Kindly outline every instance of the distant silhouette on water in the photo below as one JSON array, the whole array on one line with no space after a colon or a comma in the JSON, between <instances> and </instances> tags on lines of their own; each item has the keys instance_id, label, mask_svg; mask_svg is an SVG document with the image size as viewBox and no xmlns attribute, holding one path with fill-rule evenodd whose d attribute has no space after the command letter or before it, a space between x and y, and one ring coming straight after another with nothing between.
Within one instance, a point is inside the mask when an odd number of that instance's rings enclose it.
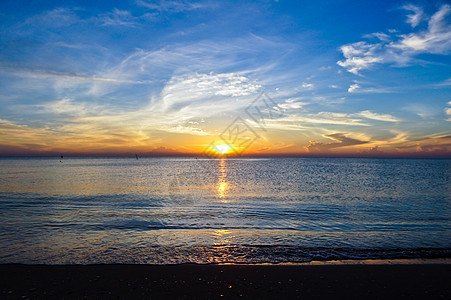
<instances>
[{"instance_id":1,"label":"distant silhouette on water","mask_svg":"<svg viewBox=\"0 0 451 300\"><path fill-rule=\"evenodd\" d=\"M60 158L60 163L62 163L63 155L61 155Z\"/></svg>"},{"instance_id":2,"label":"distant silhouette on water","mask_svg":"<svg viewBox=\"0 0 451 300\"><path fill-rule=\"evenodd\" d=\"M135 154L136 159L138 160L139 159L137 154Z\"/></svg>"}]
</instances>

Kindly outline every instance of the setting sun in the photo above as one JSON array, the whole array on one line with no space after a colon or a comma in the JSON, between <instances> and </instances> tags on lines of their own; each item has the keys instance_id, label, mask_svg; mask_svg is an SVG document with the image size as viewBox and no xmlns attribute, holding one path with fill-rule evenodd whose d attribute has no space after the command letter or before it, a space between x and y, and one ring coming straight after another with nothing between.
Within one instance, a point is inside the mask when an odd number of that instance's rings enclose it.
<instances>
[{"instance_id":1,"label":"setting sun","mask_svg":"<svg viewBox=\"0 0 451 300\"><path fill-rule=\"evenodd\" d=\"M225 154L230 153L233 149L230 145L226 144L222 144L220 145L216 145L214 148L217 153L221 154Z\"/></svg>"}]
</instances>

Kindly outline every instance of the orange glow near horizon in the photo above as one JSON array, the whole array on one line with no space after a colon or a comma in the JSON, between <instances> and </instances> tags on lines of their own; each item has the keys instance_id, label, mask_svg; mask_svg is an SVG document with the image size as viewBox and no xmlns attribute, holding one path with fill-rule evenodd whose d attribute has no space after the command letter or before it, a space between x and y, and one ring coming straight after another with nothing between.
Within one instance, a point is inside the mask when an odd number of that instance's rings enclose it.
<instances>
[{"instance_id":1,"label":"orange glow near horizon","mask_svg":"<svg viewBox=\"0 0 451 300\"><path fill-rule=\"evenodd\" d=\"M276 157L293 156L320 157L441 157L450 158L449 146L451 139L451 135L445 135L425 138L421 140L409 141L402 137L387 141L381 140L372 140L367 136L352 135L352 133L327 135L317 137L313 134L307 136L294 138L291 134L273 133L270 129L263 138L259 138L248 147L242 149L220 140L216 137L211 135L200 136L188 134L163 134L157 139L134 135L130 132L117 133L113 136L100 132L94 133L87 129L82 135L72 134L64 135L45 132L31 132L5 130L9 134L3 136L8 138L0 143L0 156L54 156L59 157L62 153L65 157L76 156L133 156L137 154L141 157L164 156L202 156L205 152L206 147L216 141L210 148L213 157L255 156ZM235 150L240 150L238 154Z\"/></svg>"}]
</instances>

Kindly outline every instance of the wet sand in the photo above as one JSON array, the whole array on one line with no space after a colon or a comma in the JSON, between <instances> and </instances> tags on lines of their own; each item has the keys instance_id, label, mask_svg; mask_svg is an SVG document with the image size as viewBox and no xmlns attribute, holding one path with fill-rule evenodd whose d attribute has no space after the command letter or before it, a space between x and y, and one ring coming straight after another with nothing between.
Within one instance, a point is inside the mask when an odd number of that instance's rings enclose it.
<instances>
[{"instance_id":1,"label":"wet sand","mask_svg":"<svg viewBox=\"0 0 451 300\"><path fill-rule=\"evenodd\" d=\"M451 299L450 285L451 271L451 264L344 264L270 265L201 265L187 264L162 266L150 265L69 265L61 266L27 265L0 265L1 282L0 298L5 299L33 298L48 299L56 298L61 299L109 299L113 298L130 299L200 299L223 298L271 298L286 299L293 298L316 299L320 298L341 299L410 299L414 298Z\"/></svg>"}]
</instances>

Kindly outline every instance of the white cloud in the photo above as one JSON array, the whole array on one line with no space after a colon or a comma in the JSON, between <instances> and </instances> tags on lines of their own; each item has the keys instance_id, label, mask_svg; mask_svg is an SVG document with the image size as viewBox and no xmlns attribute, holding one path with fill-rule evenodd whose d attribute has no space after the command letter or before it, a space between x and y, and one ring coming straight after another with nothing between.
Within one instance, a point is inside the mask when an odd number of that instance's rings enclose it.
<instances>
[{"instance_id":1,"label":"white cloud","mask_svg":"<svg viewBox=\"0 0 451 300\"><path fill-rule=\"evenodd\" d=\"M205 4L200 2L191 1L177 0L159 0L154 1L150 0L139 0L137 3L142 6L152 10L156 10L162 12L178 12L189 11L204 8L209 6Z\"/></svg>"},{"instance_id":2,"label":"white cloud","mask_svg":"<svg viewBox=\"0 0 451 300\"><path fill-rule=\"evenodd\" d=\"M448 117L449 115L449 118L445 120L447 121L451 121L451 108L445 108L445 112ZM451 101L450 101L446 104L451 105Z\"/></svg>"},{"instance_id":3,"label":"white cloud","mask_svg":"<svg viewBox=\"0 0 451 300\"><path fill-rule=\"evenodd\" d=\"M440 111L433 107L425 104L423 103L412 103L402 109L404 110L413 113L423 118L431 118L437 115Z\"/></svg>"},{"instance_id":4,"label":"white cloud","mask_svg":"<svg viewBox=\"0 0 451 300\"><path fill-rule=\"evenodd\" d=\"M302 84L302 88L307 89L312 89L314 88L314 84L310 83L303 82Z\"/></svg>"},{"instance_id":5,"label":"white cloud","mask_svg":"<svg viewBox=\"0 0 451 300\"><path fill-rule=\"evenodd\" d=\"M175 74L183 74L195 72L202 73L207 73L213 71L217 73L224 73L225 69L229 70L233 68L243 70L242 65L245 61L245 59L236 60L237 56L246 56L255 53L255 49L260 49L263 54L268 54L271 49L279 48L278 43L251 35L243 38L224 40L219 41L211 40L204 40L193 43L181 43L171 44L159 49L150 51L148 50L138 49L124 59L117 65L104 72L105 77L121 78L125 79L138 78L142 80L154 78L169 77ZM262 73L268 70L261 70ZM261 68L266 66L258 66Z\"/></svg>"},{"instance_id":6,"label":"white cloud","mask_svg":"<svg viewBox=\"0 0 451 300\"><path fill-rule=\"evenodd\" d=\"M373 38L373 37L377 38L382 41L388 41L390 40L390 36L384 33L376 32L378 33L373 33L362 36L365 38Z\"/></svg>"},{"instance_id":7,"label":"white cloud","mask_svg":"<svg viewBox=\"0 0 451 300\"><path fill-rule=\"evenodd\" d=\"M369 44L366 42L358 42L349 45L345 45L340 48L346 60L342 61L338 61L337 64L347 69L348 71L357 75L360 70L369 68L370 66L383 60L379 53L381 46L380 44Z\"/></svg>"},{"instance_id":8,"label":"white cloud","mask_svg":"<svg viewBox=\"0 0 451 300\"><path fill-rule=\"evenodd\" d=\"M52 28L56 28L69 26L74 24L80 20L76 13L73 10L64 8L58 8L51 10L41 14L29 18L20 26L25 26L32 25L40 27Z\"/></svg>"},{"instance_id":9,"label":"white cloud","mask_svg":"<svg viewBox=\"0 0 451 300\"><path fill-rule=\"evenodd\" d=\"M356 83L349 86L351 87L348 88L348 92L351 93L355 92L356 90L360 88L359 84Z\"/></svg>"},{"instance_id":10,"label":"white cloud","mask_svg":"<svg viewBox=\"0 0 451 300\"><path fill-rule=\"evenodd\" d=\"M247 96L258 92L261 86L251 81L246 77L235 73L213 74L196 74L198 73L177 77L173 77L162 91L162 99L166 108L175 107L181 103L194 104L199 104L204 105L211 102L218 104L229 97Z\"/></svg>"},{"instance_id":11,"label":"white cloud","mask_svg":"<svg viewBox=\"0 0 451 300\"><path fill-rule=\"evenodd\" d=\"M16 68L14 69L8 68L4 68L0 67L0 72L9 73L24 77L39 78L47 79L52 78L56 80L61 80L74 83L81 82L99 82L119 84L124 83L140 84L149 82L142 81L126 80L127 79L111 78L84 74L70 73L56 72L51 70L39 69L25 69L27 68L20 69Z\"/></svg>"},{"instance_id":12,"label":"white cloud","mask_svg":"<svg viewBox=\"0 0 451 300\"><path fill-rule=\"evenodd\" d=\"M166 115L170 123L178 123L197 118L207 118L215 116L219 116L224 113L243 109L253 101L260 90L261 86L243 75L234 73L210 74L203 74L195 73L187 75L173 77L166 85L158 98L153 100L149 110L156 114Z\"/></svg>"},{"instance_id":13,"label":"white cloud","mask_svg":"<svg viewBox=\"0 0 451 300\"><path fill-rule=\"evenodd\" d=\"M39 105L35 105L35 107L42 108L42 112L52 113L57 114L69 115L72 117L78 117L82 116L98 114L99 112L99 107L95 105L87 103L74 101L75 100L67 97L60 100L49 102L45 104Z\"/></svg>"},{"instance_id":14,"label":"white cloud","mask_svg":"<svg viewBox=\"0 0 451 300\"><path fill-rule=\"evenodd\" d=\"M413 28L417 26L422 21L423 17L423 12L422 8L416 6L411 4L407 4L409 5L404 5L402 8L404 9L412 12L412 14L408 14L407 17L407 23L411 24L411 25Z\"/></svg>"},{"instance_id":15,"label":"white cloud","mask_svg":"<svg viewBox=\"0 0 451 300\"><path fill-rule=\"evenodd\" d=\"M407 35L401 35L402 39L398 42L393 44L392 48L398 48L405 52L413 52L441 54L445 54L451 50L451 24L447 23L446 17L451 11L451 6L447 5L443 5L440 10L431 17L428 24L428 30L417 33L411 33Z\"/></svg>"},{"instance_id":16,"label":"white cloud","mask_svg":"<svg viewBox=\"0 0 451 300\"><path fill-rule=\"evenodd\" d=\"M296 98L290 98L285 100L284 103L277 104L279 105L277 106L283 110L298 109L299 109L308 104L309 103L298 101L296 101L304 98L298 97Z\"/></svg>"},{"instance_id":17,"label":"white cloud","mask_svg":"<svg viewBox=\"0 0 451 300\"><path fill-rule=\"evenodd\" d=\"M128 11L124 10L120 10L115 8L112 12L104 15L99 18L99 19L102 23L102 25L109 26L120 26L137 27L139 18L132 16L132 14Z\"/></svg>"},{"instance_id":18,"label":"white cloud","mask_svg":"<svg viewBox=\"0 0 451 300\"><path fill-rule=\"evenodd\" d=\"M450 86L451 84L451 78L449 78L445 80L435 85L438 86Z\"/></svg>"},{"instance_id":19,"label":"white cloud","mask_svg":"<svg viewBox=\"0 0 451 300\"><path fill-rule=\"evenodd\" d=\"M358 116L364 117L364 118L376 120L380 121L393 122L399 122L400 120L391 115L387 114L380 114L368 110L355 114Z\"/></svg>"},{"instance_id":20,"label":"white cloud","mask_svg":"<svg viewBox=\"0 0 451 300\"><path fill-rule=\"evenodd\" d=\"M310 124L329 124L342 125L365 126L370 126L367 124L361 122L361 119L353 118L353 116L349 114L342 113L328 112L319 112L316 114L308 114L301 117L305 123Z\"/></svg>"},{"instance_id":21,"label":"white cloud","mask_svg":"<svg viewBox=\"0 0 451 300\"><path fill-rule=\"evenodd\" d=\"M407 65L413 61L415 56L421 53L446 54L451 51L451 24L448 23L447 17L451 11L451 5L443 5L434 15L429 18L427 30L394 36L377 33L365 36L367 37L376 36L382 41L375 43L363 41L341 46L340 49L345 59L336 63L350 72L357 75L362 70L371 68L375 64L385 63L403 66ZM413 26L418 20L412 17Z\"/></svg>"}]
</instances>

